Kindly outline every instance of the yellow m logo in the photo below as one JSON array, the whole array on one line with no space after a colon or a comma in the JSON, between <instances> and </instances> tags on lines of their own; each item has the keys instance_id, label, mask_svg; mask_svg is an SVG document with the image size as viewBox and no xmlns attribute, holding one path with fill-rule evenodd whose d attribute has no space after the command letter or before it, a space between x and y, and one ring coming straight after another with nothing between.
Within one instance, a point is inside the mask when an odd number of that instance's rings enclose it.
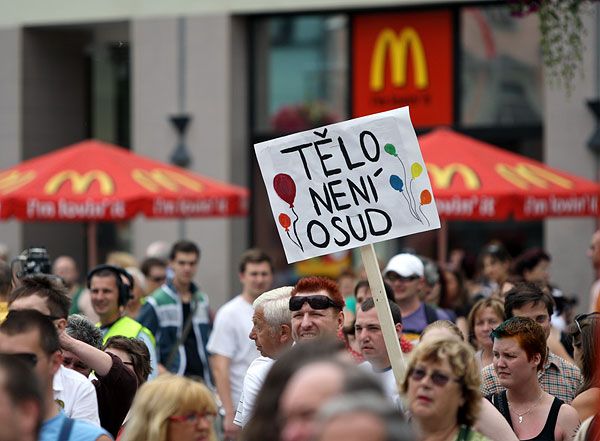
<instances>
[{"instance_id":1,"label":"yellow m logo","mask_svg":"<svg viewBox=\"0 0 600 441\"><path fill-rule=\"evenodd\" d=\"M144 170L140 169L134 169L131 176L137 183L150 192L158 193L162 188L176 193L182 186L196 192L201 192L203 188L202 184L196 180L183 174L174 171L163 169Z\"/></svg>"},{"instance_id":2,"label":"yellow m logo","mask_svg":"<svg viewBox=\"0 0 600 441\"><path fill-rule=\"evenodd\" d=\"M541 188L549 188L549 182L566 189L572 189L574 186L573 182L563 177L551 172L544 168L529 164L519 163L513 166L501 163L496 165L495 169L498 174L506 180L519 188L526 190L532 185Z\"/></svg>"},{"instance_id":3,"label":"yellow m logo","mask_svg":"<svg viewBox=\"0 0 600 441\"><path fill-rule=\"evenodd\" d=\"M408 48L410 48L412 56L414 73L414 81L417 89L423 89L427 88L429 84L428 77L428 69L422 42L418 34L414 28L406 27L397 35L393 29L386 28L381 31L375 43L373 55L371 62L370 81L370 87L372 91L380 91L384 88L386 57L389 52L391 56L390 62L392 77L392 84L396 87L405 87L407 80Z\"/></svg>"},{"instance_id":4,"label":"yellow m logo","mask_svg":"<svg viewBox=\"0 0 600 441\"><path fill-rule=\"evenodd\" d=\"M112 178L105 172L101 170L92 170L82 174L73 170L66 170L56 174L48 180L44 188L45 194L56 194L65 182L70 181L73 193L78 194L82 194L88 191L93 182L97 181L102 195L107 196L114 194L114 183Z\"/></svg>"},{"instance_id":5,"label":"yellow m logo","mask_svg":"<svg viewBox=\"0 0 600 441\"><path fill-rule=\"evenodd\" d=\"M0 194L4 195L14 191L32 181L36 177L36 173L30 170L25 172L15 171L8 171L0 174Z\"/></svg>"},{"instance_id":6,"label":"yellow m logo","mask_svg":"<svg viewBox=\"0 0 600 441\"><path fill-rule=\"evenodd\" d=\"M481 182L476 172L466 165L458 163L453 163L443 167L427 163L427 169L431 176L433 181L433 187L441 189L447 189L451 186L453 178L457 173L461 176L466 188L472 190L478 190L481 186Z\"/></svg>"}]
</instances>

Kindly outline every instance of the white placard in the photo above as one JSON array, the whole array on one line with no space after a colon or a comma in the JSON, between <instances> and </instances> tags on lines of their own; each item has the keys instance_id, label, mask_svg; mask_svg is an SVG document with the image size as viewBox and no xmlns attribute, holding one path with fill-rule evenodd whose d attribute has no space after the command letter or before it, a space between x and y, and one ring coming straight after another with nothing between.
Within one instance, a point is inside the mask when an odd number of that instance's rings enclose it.
<instances>
[{"instance_id":1,"label":"white placard","mask_svg":"<svg viewBox=\"0 0 600 441\"><path fill-rule=\"evenodd\" d=\"M433 229L440 228L440 223L428 176L407 107L399 109L350 120L256 144L255 150L288 263Z\"/></svg>"}]
</instances>

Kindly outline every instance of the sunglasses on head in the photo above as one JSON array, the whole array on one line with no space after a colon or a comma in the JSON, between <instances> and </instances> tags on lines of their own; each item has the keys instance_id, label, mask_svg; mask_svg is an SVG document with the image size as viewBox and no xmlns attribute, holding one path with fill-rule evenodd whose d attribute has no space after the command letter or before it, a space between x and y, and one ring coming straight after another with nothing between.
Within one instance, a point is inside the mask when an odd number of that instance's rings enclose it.
<instances>
[{"instance_id":1,"label":"sunglasses on head","mask_svg":"<svg viewBox=\"0 0 600 441\"><path fill-rule=\"evenodd\" d=\"M392 272L387 272L386 277L389 281L393 282L398 281L404 281L402 282L409 281L413 281L421 278L417 275L405 276L399 275L398 273Z\"/></svg>"},{"instance_id":2,"label":"sunglasses on head","mask_svg":"<svg viewBox=\"0 0 600 441\"><path fill-rule=\"evenodd\" d=\"M453 379L449 376L438 371L434 370L430 372L423 368L413 368L409 373L410 378L416 381L420 381L424 379L428 375L434 385L440 387L444 387L451 379L458 382L458 379Z\"/></svg>"},{"instance_id":3,"label":"sunglasses on head","mask_svg":"<svg viewBox=\"0 0 600 441\"><path fill-rule=\"evenodd\" d=\"M311 295L309 296L294 296L290 298L289 303L289 308L292 312L300 310L304 304L304 303L308 302L309 306L313 309L318 310L324 310L333 307L341 310L343 306L324 295Z\"/></svg>"},{"instance_id":4,"label":"sunglasses on head","mask_svg":"<svg viewBox=\"0 0 600 441\"><path fill-rule=\"evenodd\" d=\"M575 316L574 321L577 327L580 334L582 333L582 331L581 322L586 319L590 317L600 316L600 312L590 312L592 313L583 314L579 314Z\"/></svg>"}]
</instances>

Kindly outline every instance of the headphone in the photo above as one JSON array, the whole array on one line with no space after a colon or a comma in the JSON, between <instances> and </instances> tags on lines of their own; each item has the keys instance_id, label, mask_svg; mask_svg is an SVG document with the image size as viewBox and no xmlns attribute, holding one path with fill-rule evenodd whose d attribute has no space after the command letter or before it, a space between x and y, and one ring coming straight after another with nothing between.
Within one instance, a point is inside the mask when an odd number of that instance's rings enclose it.
<instances>
[{"instance_id":1,"label":"headphone","mask_svg":"<svg viewBox=\"0 0 600 441\"><path fill-rule=\"evenodd\" d=\"M94 267L87 275L87 285L88 289L91 289L91 279L100 272L109 271L114 274L116 280L118 291L118 302L119 306L125 306L129 300L133 298L132 291L135 285L133 277L123 268L111 265L104 264ZM128 280L129 284L124 283L122 279L122 275Z\"/></svg>"}]
</instances>

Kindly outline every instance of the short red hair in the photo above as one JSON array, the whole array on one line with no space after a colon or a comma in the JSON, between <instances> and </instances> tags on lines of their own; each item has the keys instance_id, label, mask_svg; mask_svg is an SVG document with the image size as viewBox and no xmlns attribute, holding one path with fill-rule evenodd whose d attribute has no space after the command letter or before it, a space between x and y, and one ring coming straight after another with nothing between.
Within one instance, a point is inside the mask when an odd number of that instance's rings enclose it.
<instances>
[{"instance_id":1,"label":"short red hair","mask_svg":"<svg viewBox=\"0 0 600 441\"><path fill-rule=\"evenodd\" d=\"M345 304L344 299L336 283L331 279L324 277L311 276L300 279L292 290L291 295L292 297L299 293L316 292L323 290L325 290L330 298L335 302L342 306Z\"/></svg>"}]
</instances>

